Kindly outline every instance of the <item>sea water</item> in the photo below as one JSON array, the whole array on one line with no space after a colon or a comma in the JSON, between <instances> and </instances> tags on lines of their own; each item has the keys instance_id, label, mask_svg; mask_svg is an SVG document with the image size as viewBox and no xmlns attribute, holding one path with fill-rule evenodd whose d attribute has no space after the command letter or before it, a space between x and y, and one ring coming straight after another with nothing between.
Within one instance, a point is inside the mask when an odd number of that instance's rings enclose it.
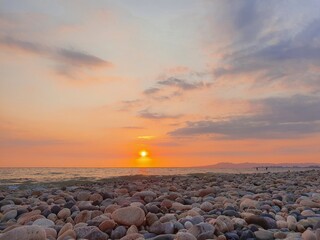
<instances>
[{"instance_id":1,"label":"sea water","mask_svg":"<svg viewBox=\"0 0 320 240\"><path fill-rule=\"evenodd\" d=\"M283 167L279 168L259 168L258 170L255 168L222 169L212 168L0 168L0 186L12 186L22 185L47 183L67 182L67 181L76 183L79 182L92 182L115 177L141 175L156 175L160 176L169 175L183 175L199 173L230 173L234 174L253 173L279 172L288 171L293 171L312 170L309 168L292 168Z\"/></svg>"}]
</instances>

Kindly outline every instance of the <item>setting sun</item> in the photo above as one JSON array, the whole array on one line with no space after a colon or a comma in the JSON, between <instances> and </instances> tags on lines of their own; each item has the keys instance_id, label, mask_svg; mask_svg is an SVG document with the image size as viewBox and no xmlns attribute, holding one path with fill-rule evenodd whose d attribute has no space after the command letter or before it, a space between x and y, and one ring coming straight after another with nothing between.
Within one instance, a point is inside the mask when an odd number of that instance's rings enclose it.
<instances>
[{"instance_id":1,"label":"setting sun","mask_svg":"<svg viewBox=\"0 0 320 240\"><path fill-rule=\"evenodd\" d=\"M144 150L143 150L139 152L140 156L142 157L146 157L148 154L148 152Z\"/></svg>"}]
</instances>

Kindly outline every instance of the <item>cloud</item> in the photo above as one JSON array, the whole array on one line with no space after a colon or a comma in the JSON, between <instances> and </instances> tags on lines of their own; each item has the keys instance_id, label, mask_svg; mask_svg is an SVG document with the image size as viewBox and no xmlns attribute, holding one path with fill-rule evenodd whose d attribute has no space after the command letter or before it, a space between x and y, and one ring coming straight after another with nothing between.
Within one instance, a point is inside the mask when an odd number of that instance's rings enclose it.
<instances>
[{"instance_id":1,"label":"cloud","mask_svg":"<svg viewBox=\"0 0 320 240\"><path fill-rule=\"evenodd\" d=\"M57 56L57 57L61 58L61 59L70 64L72 64L80 66L99 66L110 65L112 64L95 56L81 52L75 50L63 49L59 49L55 52Z\"/></svg>"},{"instance_id":2,"label":"cloud","mask_svg":"<svg viewBox=\"0 0 320 240\"><path fill-rule=\"evenodd\" d=\"M48 54L51 52L50 49L45 47L40 44L38 44L31 42L17 39L7 36L8 37L4 37L0 38L0 44L9 48L21 50L37 54Z\"/></svg>"},{"instance_id":3,"label":"cloud","mask_svg":"<svg viewBox=\"0 0 320 240\"><path fill-rule=\"evenodd\" d=\"M320 98L313 96L306 96L296 95L288 98L270 98L256 101L252 101L253 104L260 105L262 110L260 113L254 113L250 116L246 116L232 117L227 120L223 120L217 121L207 120L191 122L187 122L186 126L175 130L169 133L169 135L174 136L212 135L224 139L262 139L285 138L293 138L315 133L320 132Z\"/></svg>"},{"instance_id":4,"label":"cloud","mask_svg":"<svg viewBox=\"0 0 320 240\"><path fill-rule=\"evenodd\" d=\"M141 99L137 99L133 100L127 100L121 101L120 106L118 109L120 111L128 111L138 107L142 105L142 103L143 103Z\"/></svg>"},{"instance_id":5,"label":"cloud","mask_svg":"<svg viewBox=\"0 0 320 240\"><path fill-rule=\"evenodd\" d=\"M158 113L149 111L149 109L145 109L141 111L139 111L138 116L142 118L149 119L157 120L158 119L175 119L181 117L181 115L173 115Z\"/></svg>"},{"instance_id":6,"label":"cloud","mask_svg":"<svg viewBox=\"0 0 320 240\"><path fill-rule=\"evenodd\" d=\"M122 129L135 130L146 129L144 127L138 126L125 126L123 127L122 128Z\"/></svg>"},{"instance_id":7,"label":"cloud","mask_svg":"<svg viewBox=\"0 0 320 240\"><path fill-rule=\"evenodd\" d=\"M213 71L214 80L231 81L229 77L233 77L235 81L238 77L247 76L247 78L252 78L253 86L260 86L258 84L271 85L277 81L286 87L294 85L302 88L297 88L295 93L304 94L301 90L307 87L312 91L320 91L320 72L312 69L315 66L319 66L320 60L320 19L316 11L320 6L320 2L311 0L307 5L301 3L301 1L291 1L289 5L284 2L271 0L267 2L254 0L232 2L234 1L226 1L209 3L208 9L209 25L205 28L208 30L205 41L210 48L206 51L211 51L213 56L211 64ZM255 74L248 77L251 73Z\"/></svg>"},{"instance_id":8,"label":"cloud","mask_svg":"<svg viewBox=\"0 0 320 240\"><path fill-rule=\"evenodd\" d=\"M49 146L62 145L69 144L73 144L73 143L62 140L54 139L37 139L17 138L1 138L0 141L0 146L7 147L32 147Z\"/></svg>"},{"instance_id":9,"label":"cloud","mask_svg":"<svg viewBox=\"0 0 320 240\"><path fill-rule=\"evenodd\" d=\"M164 85L167 86L176 87L182 90L190 90L202 88L206 86L206 84L202 82L189 82L185 80L179 79L177 78L171 77L165 80L163 80L156 82L160 85Z\"/></svg>"},{"instance_id":10,"label":"cloud","mask_svg":"<svg viewBox=\"0 0 320 240\"><path fill-rule=\"evenodd\" d=\"M18 50L34 54L54 60L56 64L55 69L56 72L65 76L72 77L79 71L83 68L91 69L92 68L97 68L110 67L114 65L110 62L102 59L96 56L80 51L74 49L58 48L54 48L46 46L42 44L37 43L18 39L7 36L0 38L0 46L8 48L11 50Z\"/></svg>"},{"instance_id":11,"label":"cloud","mask_svg":"<svg viewBox=\"0 0 320 240\"><path fill-rule=\"evenodd\" d=\"M162 89L154 87L153 88L149 88L145 90L144 91L143 93L148 95L149 94L153 94L158 92Z\"/></svg>"},{"instance_id":12,"label":"cloud","mask_svg":"<svg viewBox=\"0 0 320 240\"><path fill-rule=\"evenodd\" d=\"M144 140L151 140L155 138L155 136L147 135L145 136L138 136L137 139Z\"/></svg>"}]
</instances>

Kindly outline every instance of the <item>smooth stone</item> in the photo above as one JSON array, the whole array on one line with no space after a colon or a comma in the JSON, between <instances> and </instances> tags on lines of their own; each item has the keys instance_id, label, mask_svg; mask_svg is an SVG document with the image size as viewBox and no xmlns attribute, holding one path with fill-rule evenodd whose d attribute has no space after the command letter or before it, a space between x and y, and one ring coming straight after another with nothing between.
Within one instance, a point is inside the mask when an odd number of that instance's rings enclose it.
<instances>
[{"instance_id":1,"label":"smooth stone","mask_svg":"<svg viewBox=\"0 0 320 240\"><path fill-rule=\"evenodd\" d=\"M220 235L215 239L220 240L227 240L227 239L224 235ZM246 238L246 240L247 240L247 239Z\"/></svg>"},{"instance_id":2,"label":"smooth stone","mask_svg":"<svg viewBox=\"0 0 320 240\"><path fill-rule=\"evenodd\" d=\"M128 207L120 208L116 210L112 213L112 219L117 223L123 225L129 226L133 225L140 226L142 225L145 219L145 215L144 211L140 208L138 207L134 207L130 206Z\"/></svg>"},{"instance_id":3,"label":"smooth stone","mask_svg":"<svg viewBox=\"0 0 320 240\"><path fill-rule=\"evenodd\" d=\"M109 236L105 233L99 230L100 229L96 229L92 231L87 235L86 236L85 238L89 240L108 240L109 238Z\"/></svg>"},{"instance_id":4,"label":"smooth stone","mask_svg":"<svg viewBox=\"0 0 320 240\"><path fill-rule=\"evenodd\" d=\"M306 207L315 208L320 208L320 203L315 202L309 199L305 199L301 200L299 204L302 206Z\"/></svg>"},{"instance_id":5,"label":"smooth stone","mask_svg":"<svg viewBox=\"0 0 320 240\"><path fill-rule=\"evenodd\" d=\"M50 210L51 210L52 213L57 214L58 214L61 209L61 207L57 205L53 205L55 206L52 206Z\"/></svg>"},{"instance_id":6,"label":"smooth stone","mask_svg":"<svg viewBox=\"0 0 320 240\"><path fill-rule=\"evenodd\" d=\"M173 201L172 201L168 199L164 199L161 203L160 206L162 207L166 207L168 209L172 207Z\"/></svg>"},{"instance_id":7,"label":"smooth stone","mask_svg":"<svg viewBox=\"0 0 320 240\"><path fill-rule=\"evenodd\" d=\"M244 209L251 208L257 208L259 206L259 202L255 200L249 199L245 198L247 199L242 200L240 204L240 210L243 211Z\"/></svg>"},{"instance_id":8,"label":"smooth stone","mask_svg":"<svg viewBox=\"0 0 320 240\"><path fill-rule=\"evenodd\" d=\"M184 226L186 229L190 229L193 225L190 221L186 221L184 224Z\"/></svg>"},{"instance_id":9,"label":"smooth stone","mask_svg":"<svg viewBox=\"0 0 320 240\"><path fill-rule=\"evenodd\" d=\"M161 234L164 233L164 224L159 221L154 222L151 226L150 225L149 232L157 234Z\"/></svg>"},{"instance_id":10,"label":"smooth stone","mask_svg":"<svg viewBox=\"0 0 320 240\"><path fill-rule=\"evenodd\" d=\"M60 230L58 234L58 236L60 236L65 232L69 230L72 230L73 229L73 225L70 223L66 223Z\"/></svg>"},{"instance_id":11,"label":"smooth stone","mask_svg":"<svg viewBox=\"0 0 320 240\"><path fill-rule=\"evenodd\" d=\"M257 240L270 240L274 239L274 235L273 232L266 230L259 230L255 232L254 233L254 234Z\"/></svg>"},{"instance_id":12,"label":"smooth stone","mask_svg":"<svg viewBox=\"0 0 320 240\"><path fill-rule=\"evenodd\" d=\"M228 232L226 233L225 234L225 235L227 239L228 240L239 240L240 239L237 233L233 232Z\"/></svg>"},{"instance_id":13,"label":"smooth stone","mask_svg":"<svg viewBox=\"0 0 320 240\"><path fill-rule=\"evenodd\" d=\"M82 222L86 223L87 221L91 219L91 212L87 210L84 210L82 211L76 216L74 220L76 224Z\"/></svg>"},{"instance_id":14,"label":"smooth stone","mask_svg":"<svg viewBox=\"0 0 320 240\"><path fill-rule=\"evenodd\" d=\"M57 231L53 228L46 228L44 229L46 233L46 236L47 238L50 237L54 239L58 238L57 237Z\"/></svg>"},{"instance_id":15,"label":"smooth stone","mask_svg":"<svg viewBox=\"0 0 320 240\"><path fill-rule=\"evenodd\" d=\"M39 218L43 218L45 217L41 215L41 211L39 210L36 210L20 215L17 221L18 224L24 225L28 222L33 221Z\"/></svg>"},{"instance_id":16,"label":"smooth stone","mask_svg":"<svg viewBox=\"0 0 320 240\"><path fill-rule=\"evenodd\" d=\"M305 240L317 240L316 237L315 233L308 229L306 231L302 233L302 239Z\"/></svg>"},{"instance_id":17,"label":"smooth stone","mask_svg":"<svg viewBox=\"0 0 320 240\"><path fill-rule=\"evenodd\" d=\"M17 210L13 209L14 210L10 210L3 215L2 220L4 222L5 222L11 219L15 219L16 218L18 213Z\"/></svg>"},{"instance_id":18,"label":"smooth stone","mask_svg":"<svg viewBox=\"0 0 320 240\"><path fill-rule=\"evenodd\" d=\"M145 239L142 234L136 233L133 233L129 234L121 238L120 240L143 240Z\"/></svg>"},{"instance_id":19,"label":"smooth stone","mask_svg":"<svg viewBox=\"0 0 320 240\"><path fill-rule=\"evenodd\" d=\"M149 226L150 226L155 222L159 220L159 219L156 214L152 213L149 212L146 216L146 221Z\"/></svg>"},{"instance_id":20,"label":"smooth stone","mask_svg":"<svg viewBox=\"0 0 320 240\"><path fill-rule=\"evenodd\" d=\"M264 228L265 229L275 229L277 228L277 224L275 220L268 217L264 217L258 216L252 215L254 216L249 216L249 217L245 219L248 224L256 224Z\"/></svg>"},{"instance_id":21,"label":"smooth stone","mask_svg":"<svg viewBox=\"0 0 320 240\"><path fill-rule=\"evenodd\" d=\"M95 203L101 203L103 201L103 197L98 193L93 193L95 194L90 195L89 200Z\"/></svg>"},{"instance_id":22,"label":"smooth stone","mask_svg":"<svg viewBox=\"0 0 320 240\"><path fill-rule=\"evenodd\" d=\"M51 213L47 216L47 220L48 219L55 222L57 219L57 218L56 214L52 213Z\"/></svg>"},{"instance_id":23,"label":"smooth stone","mask_svg":"<svg viewBox=\"0 0 320 240\"><path fill-rule=\"evenodd\" d=\"M319 240L320 240L320 229L318 229L315 231L316 239Z\"/></svg>"},{"instance_id":24,"label":"smooth stone","mask_svg":"<svg viewBox=\"0 0 320 240\"><path fill-rule=\"evenodd\" d=\"M138 228L134 225L133 225L129 227L126 234L129 235L130 234L139 233L139 232Z\"/></svg>"},{"instance_id":25,"label":"smooth stone","mask_svg":"<svg viewBox=\"0 0 320 240\"><path fill-rule=\"evenodd\" d=\"M177 221L175 221L174 224L174 228L175 232L177 232L183 229L185 229L184 225Z\"/></svg>"},{"instance_id":26,"label":"smooth stone","mask_svg":"<svg viewBox=\"0 0 320 240\"><path fill-rule=\"evenodd\" d=\"M175 215L173 214L167 214L163 216L158 220L163 223L165 222L174 221L175 221L177 220Z\"/></svg>"},{"instance_id":27,"label":"smooth stone","mask_svg":"<svg viewBox=\"0 0 320 240\"><path fill-rule=\"evenodd\" d=\"M148 196L149 197L156 198L157 196L157 194L152 191L140 191L142 192L137 192L132 196L135 197L140 197L144 198Z\"/></svg>"},{"instance_id":28,"label":"smooth stone","mask_svg":"<svg viewBox=\"0 0 320 240\"><path fill-rule=\"evenodd\" d=\"M245 230L247 231L243 231L240 236L240 240L246 240L250 238L254 238L254 233L250 230Z\"/></svg>"},{"instance_id":29,"label":"smooth stone","mask_svg":"<svg viewBox=\"0 0 320 240\"><path fill-rule=\"evenodd\" d=\"M119 226L117 227L113 230L112 230L111 234L111 238L114 239L119 239L125 236L126 234L126 228L123 226Z\"/></svg>"},{"instance_id":30,"label":"smooth stone","mask_svg":"<svg viewBox=\"0 0 320 240\"><path fill-rule=\"evenodd\" d=\"M7 232L0 236L0 240L42 240L46 240L46 233L44 229L39 226L22 226L13 229Z\"/></svg>"},{"instance_id":31,"label":"smooth stone","mask_svg":"<svg viewBox=\"0 0 320 240\"><path fill-rule=\"evenodd\" d=\"M104 232L109 231L107 230L112 230L116 225L116 223L112 220L108 219L106 220L105 220L99 224L99 229Z\"/></svg>"},{"instance_id":32,"label":"smooth stone","mask_svg":"<svg viewBox=\"0 0 320 240\"><path fill-rule=\"evenodd\" d=\"M206 212L208 212L212 210L213 208L213 204L209 202L204 202L200 205L200 209Z\"/></svg>"},{"instance_id":33,"label":"smooth stone","mask_svg":"<svg viewBox=\"0 0 320 240\"><path fill-rule=\"evenodd\" d=\"M197 238L193 235L191 233L183 232L178 232L176 235L175 240L197 240Z\"/></svg>"},{"instance_id":34,"label":"smooth stone","mask_svg":"<svg viewBox=\"0 0 320 240\"><path fill-rule=\"evenodd\" d=\"M150 239L151 240L174 240L175 236L174 234L162 234L160 235L159 235Z\"/></svg>"},{"instance_id":35,"label":"smooth stone","mask_svg":"<svg viewBox=\"0 0 320 240\"><path fill-rule=\"evenodd\" d=\"M221 215L216 219L214 219L208 222L214 225L216 227L217 231L222 232L220 233L230 232L234 230L234 226L233 223L229 217Z\"/></svg>"},{"instance_id":36,"label":"smooth stone","mask_svg":"<svg viewBox=\"0 0 320 240\"><path fill-rule=\"evenodd\" d=\"M58 212L57 217L61 219L65 219L64 220L68 218L70 215L71 217L71 213L70 209L66 208L64 208Z\"/></svg>"},{"instance_id":37,"label":"smooth stone","mask_svg":"<svg viewBox=\"0 0 320 240\"><path fill-rule=\"evenodd\" d=\"M244 219L240 218L232 218L232 223L233 221L234 228L241 228L241 229L245 226L247 226L247 223Z\"/></svg>"},{"instance_id":38,"label":"smooth stone","mask_svg":"<svg viewBox=\"0 0 320 240\"><path fill-rule=\"evenodd\" d=\"M38 219L34 221L32 225L37 225L43 227L49 227L47 228L54 226L55 224L54 222L48 219L44 218L40 219Z\"/></svg>"},{"instance_id":39,"label":"smooth stone","mask_svg":"<svg viewBox=\"0 0 320 240\"><path fill-rule=\"evenodd\" d=\"M108 239L108 235L100 231L99 228L98 228L94 226L78 226L80 227L75 227L74 230L76 232L77 238L82 238L95 239L97 239L92 237L95 236L100 239L105 240L103 239Z\"/></svg>"},{"instance_id":40,"label":"smooth stone","mask_svg":"<svg viewBox=\"0 0 320 240\"><path fill-rule=\"evenodd\" d=\"M64 230L63 234L59 235L60 236L56 239L59 240L63 240L76 239L77 235L76 237L76 233L73 229L69 229L65 231Z\"/></svg>"},{"instance_id":41,"label":"smooth stone","mask_svg":"<svg viewBox=\"0 0 320 240\"><path fill-rule=\"evenodd\" d=\"M223 215L231 217L240 217L239 213L237 211L233 210L224 210L222 213Z\"/></svg>"},{"instance_id":42,"label":"smooth stone","mask_svg":"<svg viewBox=\"0 0 320 240\"><path fill-rule=\"evenodd\" d=\"M315 215L314 211L310 210L305 210L301 212L301 215L304 216L314 216Z\"/></svg>"},{"instance_id":43,"label":"smooth stone","mask_svg":"<svg viewBox=\"0 0 320 240\"><path fill-rule=\"evenodd\" d=\"M204 188L206 189L202 189L198 192L198 196L203 197L207 196L208 195L216 192L214 188Z\"/></svg>"},{"instance_id":44,"label":"smooth stone","mask_svg":"<svg viewBox=\"0 0 320 240\"><path fill-rule=\"evenodd\" d=\"M285 239L287 237L287 233L283 232L275 232L274 235L275 238L278 239Z\"/></svg>"},{"instance_id":45,"label":"smooth stone","mask_svg":"<svg viewBox=\"0 0 320 240\"><path fill-rule=\"evenodd\" d=\"M173 234L174 232L174 223L172 222L165 222L164 224L163 222L163 227L165 235L166 234Z\"/></svg>"},{"instance_id":46,"label":"smooth stone","mask_svg":"<svg viewBox=\"0 0 320 240\"><path fill-rule=\"evenodd\" d=\"M214 226L208 223L200 223L196 225L194 225L188 230L188 234L189 233L193 235L198 239L199 239L201 234L208 233L210 234L210 238L211 238L215 230ZM204 236L200 237L203 238L203 237Z\"/></svg>"},{"instance_id":47,"label":"smooth stone","mask_svg":"<svg viewBox=\"0 0 320 240\"><path fill-rule=\"evenodd\" d=\"M88 191L80 191L77 195L77 197L76 195L78 201L88 201L91 195L92 194Z\"/></svg>"},{"instance_id":48,"label":"smooth stone","mask_svg":"<svg viewBox=\"0 0 320 240\"><path fill-rule=\"evenodd\" d=\"M191 210L192 208L192 206L190 205L185 205L178 202L174 202L171 207L171 209L177 210L178 211Z\"/></svg>"},{"instance_id":49,"label":"smooth stone","mask_svg":"<svg viewBox=\"0 0 320 240\"><path fill-rule=\"evenodd\" d=\"M290 214L287 218L287 221L289 230L294 231L296 230L296 227L297 221L295 217L291 215Z\"/></svg>"},{"instance_id":50,"label":"smooth stone","mask_svg":"<svg viewBox=\"0 0 320 240\"><path fill-rule=\"evenodd\" d=\"M280 220L276 222L278 228L280 229L284 228L288 228L288 223L286 221Z\"/></svg>"}]
</instances>

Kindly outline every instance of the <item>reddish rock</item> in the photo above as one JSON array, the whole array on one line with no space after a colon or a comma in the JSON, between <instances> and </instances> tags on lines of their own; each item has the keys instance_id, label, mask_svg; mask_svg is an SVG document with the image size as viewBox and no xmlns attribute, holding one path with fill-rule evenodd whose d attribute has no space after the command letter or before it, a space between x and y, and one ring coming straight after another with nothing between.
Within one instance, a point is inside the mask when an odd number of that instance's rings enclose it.
<instances>
[{"instance_id":1,"label":"reddish rock","mask_svg":"<svg viewBox=\"0 0 320 240\"><path fill-rule=\"evenodd\" d=\"M140 226L142 225L145 219L145 215L144 211L140 208L138 207L134 207L130 206L128 207L120 208L116 210L112 213L112 219L119 224L129 226L133 225Z\"/></svg>"}]
</instances>

